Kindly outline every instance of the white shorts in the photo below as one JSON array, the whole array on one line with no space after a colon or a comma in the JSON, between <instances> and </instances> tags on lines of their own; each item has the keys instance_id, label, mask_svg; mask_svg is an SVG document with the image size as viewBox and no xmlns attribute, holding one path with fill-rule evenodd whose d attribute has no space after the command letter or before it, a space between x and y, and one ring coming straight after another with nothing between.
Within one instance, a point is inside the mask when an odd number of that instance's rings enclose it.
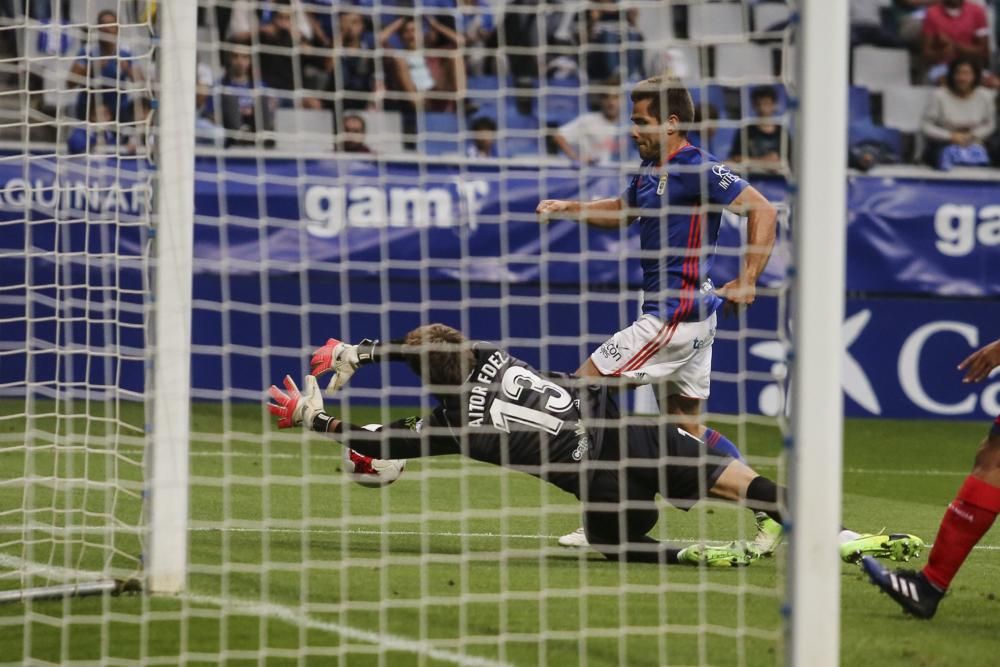
<instances>
[{"instance_id":1,"label":"white shorts","mask_svg":"<svg viewBox=\"0 0 1000 667\"><path fill-rule=\"evenodd\" d=\"M615 334L591 354L590 358L602 375L626 377L641 383L667 383L669 394L678 394L692 398L707 399L709 395L712 349L716 328L716 316L714 312L709 318L698 322L666 323L652 315L643 315L630 326Z\"/></svg>"}]
</instances>

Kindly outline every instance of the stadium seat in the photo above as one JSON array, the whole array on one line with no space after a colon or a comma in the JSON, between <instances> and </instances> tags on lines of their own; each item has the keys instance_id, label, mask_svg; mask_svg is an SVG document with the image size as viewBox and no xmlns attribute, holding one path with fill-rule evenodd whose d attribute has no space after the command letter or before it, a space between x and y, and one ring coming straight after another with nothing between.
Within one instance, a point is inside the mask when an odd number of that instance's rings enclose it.
<instances>
[{"instance_id":1,"label":"stadium seat","mask_svg":"<svg viewBox=\"0 0 1000 667\"><path fill-rule=\"evenodd\" d=\"M281 150L312 153L330 151L333 146L334 137L333 128L333 113L328 110L285 108L278 108L275 112L274 122L277 141L276 147Z\"/></svg>"},{"instance_id":2,"label":"stadium seat","mask_svg":"<svg viewBox=\"0 0 1000 667\"><path fill-rule=\"evenodd\" d=\"M449 112L428 112L421 115L423 126L419 134L419 150L430 155L440 155L461 153L460 132L458 119L457 115Z\"/></svg>"},{"instance_id":3,"label":"stadium seat","mask_svg":"<svg viewBox=\"0 0 1000 667\"><path fill-rule=\"evenodd\" d=\"M697 110L705 111L699 108L705 103L714 107L717 113L717 120L724 120L730 117L726 101L726 90L720 85L697 86L689 84L689 91ZM722 160L728 158L732 144L736 134L736 129L728 127L716 127L706 147L701 141L701 137L706 131L701 130L691 135L691 140L693 144L706 150Z\"/></svg>"},{"instance_id":4,"label":"stadium seat","mask_svg":"<svg viewBox=\"0 0 1000 667\"><path fill-rule=\"evenodd\" d=\"M870 94L867 89L859 86L851 86L849 90L849 117L850 121L867 121L871 122L872 115Z\"/></svg>"},{"instance_id":5,"label":"stadium seat","mask_svg":"<svg viewBox=\"0 0 1000 667\"><path fill-rule=\"evenodd\" d=\"M388 154L399 154L404 152L403 141L402 117L399 112L389 111L366 111L361 114L365 119L367 130L367 144L375 153Z\"/></svg>"},{"instance_id":6,"label":"stadium seat","mask_svg":"<svg viewBox=\"0 0 1000 667\"><path fill-rule=\"evenodd\" d=\"M688 89L696 109L706 102L716 108L720 118L728 118L728 113L726 102L725 89L720 85L713 84L705 86L688 85Z\"/></svg>"},{"instance_id":7,"label":"stadium seat","mask_svg":"<svg viewBox=\"0 0 1000 667\"><path fill-rule=\"evenodd\" d=\"M882 124L887 127L894 128L907 133L915 133L919 131L924 111L934 88L930 86L897 86L884 89L882 97Z\"/></svg>"},{"instance_id":8,"label":"stadium seat","mask_svg":"<svg viewBox=\"0 0 1000 667\"><path fill-rule=\"evenodd\" d=\"M779 2L762 2L753 6L752 14L753 24L753 30L756 32L765 32L774 27L783 24L788 21L792 13L791 8L786 4Z\"/></svg>"},{"instance_id":9,"label":"stadium seat","mask_svg":"<svg viewBox=\"0 0 1000 667\"><path fill-rule=\"evenodd\" d=\"M748 43L736 43L732 44L721 44L714 47L715 69L715 76L719 79L730 79L745 80L749 79L766 80L774 75L774 51L772 47Z\"/></svg>"},{"instance_id":10,"label":"stadium seat","mask_svg":"<svg viewBox=\"0 0 1000 667\"><path fill-rule=\"evenodd\" d=\"M586 108L585 101L586 97L580 95L579 88L575 89L556 90L551 88L544 92L544 96L541 100L541 122L547 126L560 126L579 116Z\"/></svg>"},{"instance_id":11,"label":"stadium seat","mask_svg":"<svg viewBox=\"0 0 1000 667\"><path fill-rule=\"evenodd\" d=\"M904 49L883 48L865 45L854 47L852 57L853 84L867 88L871 90L880 91L890 87L907 85L910 80L910 54L908 50Z\"/></svg>"},{"instance_id":12,"label":"stadium seat","mask_svg":"<svg viewBox=\"0 0 1000 667\"><path fill-rule=\"evenodd\" d=\"M900 156L904 155L902 134L896 129L879 126L869 122L851 122L849 126L849 145L852 147L864 141L879 141L889 146Z\"/></svg>"},{"instance_id":13,"label":"stadium seat","mask_svg":"<svg viewBox=\"0 0 1000 667\"><path fill-rule=\"evenodd\" d=\"M691 40L709 41L722 37L742 37L746 31L743 6L737 3L711 3L688 5L688 33Z\"/></svg>"},{"instance_id":14,"label":"stadium seat","mask_svg":"<svg viewBox=\"0 0 1000 667\"><path fill-rule=\"evenodd\" d=\"M539 128L539 120L534 116L519 113L513 101L509 101L498 118L498 126L505 129L527 131L537 131Z\"/></svg>"},{"instance_id":15,"label":"stadium seat","mask_svg":"<svg viewBox=\"0 0 1000 667\"><path fill-rule=\"evenodd\" d=\"M467 90L487 90L498 91L500 88L499 78L497 76L489 75L480 75L476 76L470 76L467 80Z\"/></svg>"},{"instance_id":16,"label":"stadium seat","mask_svg":"<svg viewBox=\"0 0 1000 667\"><path fill-rule=\"evenodd\" d=\"M120 10L118 0L90 0L86 2L73 2L67 3L69 10L68 22L74 25L85 25L91 23L95 23L98 14L103 11L112 11L117 14ZM126 22L124 16L122 22Z\"/></svg>"},{"instance_id":17,"label":"stadium seat","mask_svg":"<svg viewBox=\"0 0 1000 667\"><path fill-rule=\"evenodd\" d=\"M500 130L500 154L513 157L536 155L545 152L544 147L539 144L544 141L543 135L539 131L539 120L535 117L519 113L512 100L502 111L497 123Z\"/></svg>"},{"instance_id":18,"label":"stadium seat","mask_svg":"<svg viewBox=\"0 0 1000 667\"><path fill-rule=\"evenodd\" d=\"M647 56L646 63L647 72L654 73L668 70L683 80L697 80L702 74L702 47L693 44L673 43L669 47L661 49L651 48L646 49Z\"/></svg>"},{"instance_id":19,"label":"stadium seat","mask_svg":"<svg viewBox=\"0 0 1000 667\"><path fill-rule=\"evenodd\" d=\"M643 37L647 49L660 50L666 47L674 41L673 18L673 8L667 3L642 3L638 8L638 23L642 28Z\"/></svg>"}]
</instances>

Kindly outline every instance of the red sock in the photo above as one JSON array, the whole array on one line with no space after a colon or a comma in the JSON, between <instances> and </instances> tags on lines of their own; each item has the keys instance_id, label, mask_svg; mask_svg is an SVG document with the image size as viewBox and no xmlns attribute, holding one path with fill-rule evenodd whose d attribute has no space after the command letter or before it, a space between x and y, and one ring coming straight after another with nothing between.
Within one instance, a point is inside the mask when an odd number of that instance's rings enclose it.
<instances>
[{"instance_id":1,"label":"red sock","mask_svg":"<svg viewBox=\"0 0 1000 667\"><path fill-rule=\"evenodd\" d=\"M922 572L930 582L942 590L946 590L974 546L990 528L1000 510L1000 488L969 475L966 479L954 501L950 504L943 518L926 566Z\"/></svg>"}]
</instances>

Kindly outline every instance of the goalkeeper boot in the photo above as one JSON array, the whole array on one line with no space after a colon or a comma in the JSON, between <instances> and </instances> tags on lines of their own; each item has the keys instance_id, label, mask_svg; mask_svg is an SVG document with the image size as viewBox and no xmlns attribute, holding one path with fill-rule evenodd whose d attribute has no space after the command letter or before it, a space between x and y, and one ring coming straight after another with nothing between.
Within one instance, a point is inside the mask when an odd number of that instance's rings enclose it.
<instances>
[{"instance_id":1,"label":"goalkeeper boot","mask_svg":"<svg viewBox=\"0 0 1000 667\"><path fill-rule=\"evenodd\" d=\"M755 519L757 531L754 541L750 545L755 550L760 557L772 557L777 547L783 539L783 528L781 524L771 518L765 512L755 512Z\"/></svg>"},{"instance_id":2,"label":"goalkeeper boot","mask_svg":"<svg viewBox=\"0 0 1000 667\"><path fill-rule=\"evenodd\" d=\"M899 604L905 612L922 619L929 619L933 617L944 592L929 582L922 573L905 570L894 571L890 570L871 557L865 556L862 560L862 566L870 581Z\"/></svg>"},{"instance_id":3,"label":"goalkeeper boot","mask_svg":"<svg viewBox=\"0 0 1000 667\"><path fill-rule=\"evenodd\" d=\"M840 555L843 561L849 563L856 563L864 557L868 556L892 560L898 562L905 562L920 555L925 546L924 540L914 535L898 533L883 534L863 534L840 545Z\"/></svg>"},{"instance_id":4,"label":"goalkeeper boot","mask_svg":"<svg viewBox=\"0 0 1000 667\"><path fill-rule=\"evenodd\" d=\"M677 555L678 563L697 566L701 565L709 567L735 567L746 566L760 557L751 546L742 541L735 541L724 545L717 545L695 544L681 550Z\"/></svg>"},{"instance_id":5,"label":"goalkeeper boot","mask_svg":"<svg viewBox=\"0 0 1000 667\"><path fill-rule=\"evenodd\" d=\"M579 528L570 533L564 535L558 538L558 544L561 546L571 548L584 548L590 546L583 527L579 527Z\"/></svg>"}]
</instances>

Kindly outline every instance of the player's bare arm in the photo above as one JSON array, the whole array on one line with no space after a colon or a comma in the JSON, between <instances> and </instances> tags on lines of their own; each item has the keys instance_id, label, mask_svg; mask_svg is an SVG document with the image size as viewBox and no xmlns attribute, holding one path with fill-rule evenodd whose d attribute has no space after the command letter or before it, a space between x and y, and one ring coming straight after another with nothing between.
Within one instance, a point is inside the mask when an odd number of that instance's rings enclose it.
<instances>
[{"instance_id":1,"label":"player's bare arm","mask_svg":"<svg viewBox=\"0 0 1000 667\"><path fill-rule=\"evenodd\" d=\"M776 237L777 212L775 207L756 189L749 185L727 208L738 215L747 216L747 243L740 275L717 290L717 294L732 304L739 305L751 305L755 299L757 280L767 265Z\"/></svg>"},{"instance_id":2,"label":"player's bare arm","mask_svg":"<svg viewBox=\"0 0 1000 667\"><path fill-rule=\"evenodd\" d=\"M542 200L535 209L540 221L546 221L550 219L574 219L597 227L608 228L616 228L628 225L629 219L624 213L625 208L624 203L620 197L615 197L584 202L572 200L556 200L550 199Z\"/></svg>"},{"instance_id":3,"label":"player's bare arm","mask_svg":"<svg viewBox=\"0 0 1000 667\"><path fill-rule=\"evenodd\" d=\"M986 379L995 368L1000 367L1000 338L979 349L959 364L958 369L966 372L962 382L969 383L979 382Z\"/></svg>"}]
</instances>

